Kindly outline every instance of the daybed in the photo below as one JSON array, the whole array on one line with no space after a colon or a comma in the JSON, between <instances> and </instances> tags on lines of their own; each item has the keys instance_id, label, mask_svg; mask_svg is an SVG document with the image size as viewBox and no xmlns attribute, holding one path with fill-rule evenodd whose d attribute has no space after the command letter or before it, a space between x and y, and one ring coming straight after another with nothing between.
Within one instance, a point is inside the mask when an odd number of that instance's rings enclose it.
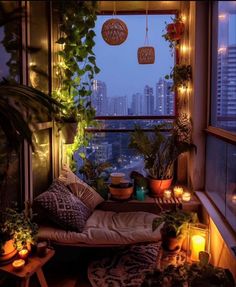
<instances>
[{"instance_id":1,"label":"daybed","mask_svg":"<svg viewBox=\"0 0 236 287\"><path fill-rule=\"evenodd\" d=\"M152 221L158 215L141 211L137 212L118 212L99 210L95 209L104 199L93 189L76 176L69 168L64 167L59 178L55 180L49 189L35 198L33 207L37 213L43 215L44 219L39 228L38 237L41 240L48 240L57 244L79 246L93 247L98 246L114 246L125 245L144 242L154 242L160 240L160 228L152 232Z\"/></svg>"}]
</instances>

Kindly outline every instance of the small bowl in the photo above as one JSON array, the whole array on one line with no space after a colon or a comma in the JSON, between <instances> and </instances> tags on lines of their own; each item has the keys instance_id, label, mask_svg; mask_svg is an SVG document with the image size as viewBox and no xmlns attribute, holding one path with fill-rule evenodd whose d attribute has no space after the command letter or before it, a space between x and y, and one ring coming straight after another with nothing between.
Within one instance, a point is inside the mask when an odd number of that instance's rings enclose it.
<instances>
[{"instance_id":1,"label":"small bowl","mask_svg":"<svg viewBox=\"0 0 236 287\"><path fill-rule=\"evenodd\" d=\"M121 180L125 177L125 174L123 173L111 173L110 175L111 179L111 183L114 185L116 185L120 184Z\"/></svg>"}]
</instances>

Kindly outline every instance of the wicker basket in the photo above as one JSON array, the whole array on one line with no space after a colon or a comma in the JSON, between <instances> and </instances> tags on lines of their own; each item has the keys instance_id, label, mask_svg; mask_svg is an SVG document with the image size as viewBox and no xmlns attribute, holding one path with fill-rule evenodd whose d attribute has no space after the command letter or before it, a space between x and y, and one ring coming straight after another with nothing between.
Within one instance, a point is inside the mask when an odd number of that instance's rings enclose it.
<instances>
[{"instance_id":1,"label":"wicker basket","mask_svg":"<svg viewBox=\"0 0 236 287\"><path fill-rule=\"evenodd\" d=\"M146 46L138 48L138 54L137 52L138 59L138 63L141 64L153 64L155 61L155 51L154 47L150 46Z\"/></svg>"},{"instance_id":2,"label":"wicker basket","mask_svg":"<svg viewBox=\"0 0 236 287\"><path fill-rule=\"evenodd\" d=\"M115 18L111 19L110 19L105 22L102 27L102 36L104 40L104 41L110 45L119 45L123 43L126 39L128 35L128 30L126 25L122 20Z\"/></svg>"}]
</instances>

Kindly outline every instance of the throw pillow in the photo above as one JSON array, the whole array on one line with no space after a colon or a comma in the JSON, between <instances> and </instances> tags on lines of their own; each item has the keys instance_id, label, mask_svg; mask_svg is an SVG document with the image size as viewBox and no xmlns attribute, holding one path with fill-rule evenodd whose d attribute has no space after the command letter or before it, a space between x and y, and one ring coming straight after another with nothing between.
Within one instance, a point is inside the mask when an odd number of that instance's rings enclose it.
<instances>
[{"instance_id":1,"label":"throw pillow","mask_svg":"<svg viewBox=\"0 0 236 287\"><path fill-rule=\"evenodd\" d=\"M61 174L59 177L60 182L61 181L70 189L72 193L78 197L85 204L92 210L99 204L105 200L93 189L93 188L83 181L72 172L69 167L68 167L64 165L62 169Z\"/></svg>"},{"instance_id":2,"label":"throw pillow","mask_svg":"<svg viewBox=\"0 0 236 287\"><path fill-rule=\"evenodd\" d=\"M49 219L63 228L67 230L82 232L86 222L91 213L90 209L78 198L71 193L66 186L62 184L59 180L55 180L48 190L38 196L34 200L34 204L37 209L41 209L48 217Z\"/></svg>"}]
</instances>

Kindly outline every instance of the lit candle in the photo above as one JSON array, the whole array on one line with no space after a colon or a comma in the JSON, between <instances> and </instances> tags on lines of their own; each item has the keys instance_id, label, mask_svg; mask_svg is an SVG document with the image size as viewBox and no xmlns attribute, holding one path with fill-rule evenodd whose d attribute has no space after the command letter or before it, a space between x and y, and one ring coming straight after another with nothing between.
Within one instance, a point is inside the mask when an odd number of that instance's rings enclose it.
<instances>
[{"instance_id":1,"label":"lit candle","mask_svg":"<svg viewBox=\"0 0 236 287\"><path fill-rule=\"evenodd\" d=\"M26 260L28 258L29 252L27 249L22 249L21 252L20 250L18 254L20 259L22 259Z\"/></svg>"},{"instance_id":2,"label":"lit candle","mask_svg":"<svg viewBox=\"0 0 236 287\"><path fill-rule=\"evenodd\" d=\"M185 202L187 202L191 200L191 196L190 192L184 192L182 195L182 200Z\"/></svg>"},{"instance_id":3,"label":"lit candle","mask_svg":"<svg viewBox=\"0 0 236 287\"><path fill-rule=\"evenodd\" d=\"M179 186L175 186L173 190L174 190L174 193L175 197L181 197L183 193L183 188Z\"/></svg>"},{"instance_id":4,"label":"lit candle","mask_svg":"<svg viewBox=\"0 0 236 287\"><path fill-rule=\"evenodd\" d=\"M23 268L25 264L25 260L21 259L17 259L19 260L14 260L12 264L13 268L15 271L19 271Z\"/></svg>"},{"instance_id":5,"label":"lit candle","mask_svg":"<svg viewBox=\"0 0 236 287\"><path fill-rule=\"evenodd\" d=\"M170 199L171 197L171 190L164 190L164 191L163 195L165 199Z\"/></svg>"},{"instance_id":6,"label":"lit candle","mask_svg":"<svg viewBox=\"0 0 236 287\"><path fill-rule=\"evenodd\" d=\"M201 251L205 251L205 244L206 242L204 237L199 235L195 235L191 237L191 243L190 247L191 251L191 260L194 261L199 261L199 252Z\"/></svg>"}]
</instances>

